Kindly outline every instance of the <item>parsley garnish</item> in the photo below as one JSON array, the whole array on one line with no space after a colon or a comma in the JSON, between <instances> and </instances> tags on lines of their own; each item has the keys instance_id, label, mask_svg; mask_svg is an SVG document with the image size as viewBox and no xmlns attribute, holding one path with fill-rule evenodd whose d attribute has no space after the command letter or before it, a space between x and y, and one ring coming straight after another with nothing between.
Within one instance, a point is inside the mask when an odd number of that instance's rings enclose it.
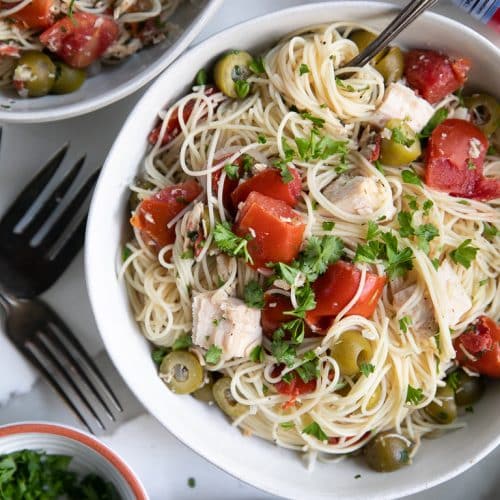
<instances>
[{"instance_id":1,"label":"parsley garnish","mask_svg":"<svg viewBox=\"0 0 500 500\"><path fill-rule=\"evenodd\" d=\"M172 348L173 351L183 350L187 350L188 348L192 346L192 337L188 334L186 334L179 337L175 340L173 345Z\"/></svg>"},{"instance_id":2,"label":"parsley garnish","mask_svg":"<svg viewBox=\"0 0 500 500\"><path fill-rule=\"evenodd\" d=\"M313 421L313 422L304 428L302 429L302 433L310 435L316 438L320 441L327 441L328 437L317 422Z\"/></svg>"},{"instance_id":3,"label":"parsley garnish","mask_svg":"<svg viewBox=\"0 0 500 500\"><path fill-rule=\"evenodd\" d=\"M367 377L372 373L374 372L375 368L375 366L374 365L370 363L362 362L359 367L361 373L366 377Z\"/></svg>"},{"instance_id":4,"label":"parsley garnish","mask_svg":"<svg viewBox=\"0 0 500 500\"><path fill-rule=\"evenodd\" d=\"M499 234L499 231L495 225L485 222L483 222L483 230L482 235L487 239L491 241L495 237Z\"/></svg>"},{"instance_id":5,"label":"parsley garnish","mask_svg":"<svg viewBox=\"0 0 500 500\"><path fill-rule=\"evenodd\" d=\"M247 154L244 154L242 158L243 159L242 164L242 166L245 172L247 172L247 173L251 171L251 169L255 162L253 157Z\"/></svg>"},{"instance_id":6,"label":"parsley garnish","mask_svg":"<svg viewBox=\"0 0 500 500\"><path fill-rule=\"evenodd\" d=\"M322 224L322 229L325 231L331 231L335 227L335 223L332 221L324 221Z\"/></svg>"},{"instance_id":7,"label":"parsley garnish","mask_svg":"<svg viewBox=\"0 0 500 500\"><path fill-rule=\"evenodd\" d=\"M311 236L308 240L304 249L299 255L295 265L302 271L311 282L316 280L318 276L324 273L329 265L334 263L342 257L344 249L344 245L342 240L336 236L326 235L321 237Z\"/></svg>"},{"instance_id":8,"label":"parsley garnish","mask_svg":"<svg viewBox=\"0 0 500 500\"><path fill-rule=\"evenodd\" d=\"M418 204L417 197L412 195L405 194L404 197L408 202L408 205L411 210L414 211L418 210L419 206Z\"/></svg>"},{"instance_id":9,"label":"parsley garnish","mask_svg":"<svg viewBox=\"0 0 500 500\"><path fill-rule=\"evenodd\" d=\"M239 166L234 164L225 164L224 169L228 178L233 180L237 180L239 177Z\"/></svg>"},{"instance_id":10,"label":"parsley garnish","mask_svg":"<svg viewBox=\"0 0 500 500\"><path fill-rule=\"evenodd\" d=\"M253 265L253 261L248 251L247 245L248 243L248 239L239 237L232 232L230 228L230 224L227 222L217 223L214 229L214 240L218 248L231 256L244 258L245 262L249 262Z\"/></svg>"},{"instance_id":11,"label":"parsley garnish","mask_svg":"<svg viewBox=\"0 0 500 500\"><path fill-rule=\"evenodd\" d=\"M267 139L264 135L260 134L258 136L258 142L261 144L265 144L267 143Z\"/></svg>"},{"instance_id":12,"label":"parsley garnish","mask_svg":"<svg viewBox=\"0 0 500 500\"><path fill-rule=\"evenodd\" d=\"M250 89L250 85L247 80L236 80L234 83L235 91L238 97L241 99L245 98L249 93Z\"/></svg>"},{"instance_id":13,"label":"parsley garnish","mask_svg":"<svg viewBox=\"0 0 500 500\"><path fill-rule=\"evenodd\" d=\"M284 334L283 327L274 332L272 341L271 346L271 353L276 359L278 363L284 363L288 366L292 366L295 362L296 356L296 351L294 347L290 343L283 340Z\"/></svg>"},{"instance_id":14,"label":"parsley garnish","mask_svg":"<svg viewBox=\"0 0 500 500\"><path fill-rule=\"evenodd\" d=\"M384 174L385 173L381 162L379 161L381 160L375 160L374 163L375 168L382 174Z\"/></svg>"},{"instance_id":15,"label":"parsley garnish","mask_svg":"<svg viewBox=\"0 0 500 500\"><path fill-rule=\"evenodd\" d=\"M402 179L404 183L418 185L418 186L422 186L422 182L420 178L417 174L413 169L408 169L410 170L403 170L401 176L402 174Z\"/></svg>"},{"instance_id":16,"label":"parsley garnish","mask_svg":"<svg viewBox=\"0 0 500 500\"><path fill-rule=\"evenodd\" d=\"M417 236L418 246L421 250L428 254L430 249L429 244L430 240L431 241L439 235L439 231L434 225L429 223L430 224L425 224L421 225L416 228L415 235Z\"/></svg>"},{"instance_id":17,"label":"parsley garnish","mask_svg":"<svg viewBox=\"0 0 500 500\"><path fill-rule=\"evenodd\" d=\"M361 474L357 474L353 477L356 479L358 479L362 477Z\"/></svg>"},{"instance_id":18,"label":"parsley garnish","mask_svg":"<svg viewBox=\"0 0 500 500\"><path fill-rule=\"evenodd\" d=\"M403 333L407 333L408 329L408 326L411 325L412 322L411 317L407 316L403 316L399 321L399 327L402 332L403 330Z\"/></svg>"},{"instance_id":19,"label":"parsley garnish","mask_svg":"<svg viewBox=\"0 0 500 500\"><path fill-rule=\"evenodd\" d=\"M496 147L490 144L487 150L487 155L489 156L496 155L498 153Z\"/></svg>"},{"instance_id":20,"label":"parsley garnish","mask_svg":"<svg viewBox=\"0 0 500 500\"><path fill-rule=\"evenodd\" d=\"M74 5L76 0L70 0L68 7L68 14L67 14L70 19L72 19L73 15L74 11L73 13Z\"/></svg>"},{"instance_id":21,"label":"parsley garnish","mask_svg":"<svg viewBox=\"0 0 500 500\"><path fill-rule=\"evenodd\" d=\"M193 259L194 257L194 252L192 248L190 248L180 254L181 259Z\"/></svg>"},{"instance_id":22,"label":"parsley garnish","mask_svg":"<svg viewBox=\"0 0 500 500\"><path fill-rule=\"evenodd\" d=\"M307 112L303 112L301 113L300 113L302 118L304 118L310 120L316 127L321 128L324 126L325 120L321 118L313 116L313 115Z\"/></svg>"},{"instance_id":23,"label":"parsley garnish","mask_svg":"<svg viewBox=\"0 0 500 500\"><path fill-rule=\"evenodd\" d=\"M476 166L472 160L468 159L467 162L467 169L470 170L475 170L476 168Z\"/></svg>"},{"instance_id":24,"label":"parsley garnish","mask_svg":"<svg viewBox=\"0 0 500 500\"><path fill-rule=\"evenodd\" d=\"M293 175L290 170L287 164L283 162L277 162L276 161L275 166L280 172L281 178L284 183L289 183L293 181L294 179Z\"/></svg>"},{"instance_id":25,"label":"parsley garnish","mask_svg":"<svg viewBox=\"0 0 500 500\"><path fill-rule=\"evenodd\" d=\"M411 405L416 405L421 402L424 398L423 392L421 388L415 388L410 385L408 385L406 399L406 403L413 404Z\"/></svg>"},{"instance_id":26,"label":"parsley garnish","mask_svg":"<svg viewBox=\"0 0 500 500\"><path fill-rule=\"evenodd\" d=\"M484 286L488 283L488 279L484 279L479 281L479 286L482 287L480 286Z\"/></svg>"},{"instance_id":27,"label":"parsley garnish","mask_svg":"<svg viewBox=\"0 0 500 500\"><path fill-rule=\"evenodd\" d=\"M426 138L430 136L435 128L447 118L449 113L446 108L439 108L434 114L429 121L418 135L421 138Z\"/></svg>"},{"instance_id":28,"label":"parsley garnish","mask_svg":"<svg viewBox=\"0 0 500 500\"><path fill-rule=\"evenodd\" d=\"M431 200L426 200L423 205L423 212L426 217L429 213L434 204Z\"/></svg>"},{"instance_id":29,"label":"parsley garnish","mask_svg":"<svg viewBox=\"0 0 500 500\"><path fill-rule=\"evenodd\" d=\"M355 92L356 89L351 85L350 84L346 84L340 77L336 77L335 79L336 83L337 86L349 92Z\"/></svg>"},{"instance_id":30,"label":"parsley garnish","mask_svg":"<svg viewBox=\"0 0 500 500\"><path fill-rule=\"evenodd\" d=\"M126 246L124 246L122 252L122 262L124 262L132 255L132 251Z\"/></svg>"},{"instance_id":31,"label":"parsley garnish","mask_svg":"<svg viewBox=\"0 0 500 500\"><path fill-rule=\"evenodd\" d=\"M431 260L431 262L435 270L437 270L439 267L440 263L440 259L439 258L435 258Z\"/></svg>"},{"instance_id":32,"label":"parsley garnish","mask_svg":"<svg viewBox=\"0 0 500 500\"><path fill-rule=\"evenodd\" d=\"M263 362L264 360L264 352L261 345L257 345L251 351L249 356L252 361L257 363L258 362Z\"/></svg>"},{"instance_id":33,"label":"parsley garnish","mask_svg":"<svg viewBox=\"0 0 500 500\"><path fill-rule=\"evenodd\" d=\"M457 248L450 252L450 256L455 263L460 264L467 269L470 267L472 261L475 259L478 249L470 244L472 240L470 239L465 239Z\"/></svg>"},{"instance_id":34,"label":"parsley garnish","mask_svg":"<svg viewBox=\"0 0 500 500\"><path fill-rule=\"evenodd\" d=\"M457 371L453 371L455 372L450 373L447 378L446 381L447 385L456 392L458 388L459 384L459 372Z\"/></svg>"},{"instance_id":35,"label":"parsley garnish","mask_svg":"<svg viewBox=\"0 0 500 500\"><path fill-rule=\"evenodd\" d=\"M312 129L309 139L299 138L295 138L295 142L300 156L303 160L308 161L312 159L322 159L324 160L335 154L347 155L347 141L336 141L327 136L321 136L316 129Z\"/></svg>"},{"instance_id":36,"label":"parsley garnish","mask_svg":"<svg viewBox=\"0 0 500 500\"><path fill-rule=\"evenodd\" d=\"M198 85L204 85L206 84L208 79L206 70L203 68L201 68L197 73L195 77L195 84Z\"/></svg>"},{"instance_id":37,"label":"parsley garnish","mask_svg":"<svg viewBox=\"0 0 500 500\"><path fill-rule=\"evenodd\" d=\"M319 374L318 363L318 359L316 355L313 351L309 351L304 354L303 360L304 358L306 361L305 363L297 367L295 370L304 383L308 383L308 382L317 378Z\"/></svg>"},{"instance_id":38,"label":"parsley garnish","mask_svg":"<svg viewBox=\"0 0 500 500\"><path fill-rule=\"evenodd\" d=\"M250 307L258 309L262 309L265 305L264 296L264 292L262 288L257 281L253 280L248 282L245 286L244 291L244 300L246 304Z\"/></svg>"},{"instance_id":39,"label":"parsley garnish","mask_svg":"<svg viewBox=\"0 0 500 500\"><path fill-rule=\"evenodd\" d=\"M302 63L299 68L299 72L300 76L301 76L307 73L310 73L310 70L307 64Z\"/></svg>"},{"instance_id":40,"label":"parsley garnish","mask_svg":"<svg viewBox=\"0 0 500 500\"><path fill-rule=\"evenodd\" d=\"M368 221L368 226L367 230L366 239L368 241L372 240L380 234L380 231L377 226L372 220Z\"/></svg>"},{"instance_id":41,"label":"parsley garnish","mask_svg":"<svg viewBox=\"0 0 500 500\"><path fill-rule=\"evenodd\" d=\"M412 225L412 214L406 211L402 211L398 213L397 217L400 226L399 233L402 237L409 237L415 234L414 229Z\"/></svg>"},{"instance_id":42,"label":"parsley garnish","mask_svg":"<svg viewBox=\"0 0 500 500\"><path fill-rule=\"evenodd\" d=\"M206 353L205 354L205 361L209 364L217 364L219 361L222 354L222 349L216 345L215 344L211 346L210 346Z\"/></svg>"},{"instance_id":43,"label":"parsley garnish","mask_svg":"<svg viewBox=\"0 0 500 500\"><path fill-rule=\"evenodd\" d=\"M280 426L281 427L285 429L290 429L294 427L294 423L290 421L286 422L283 422L279 424Z\"/></svg>"},{"instance_id":44,"label":"parsley garnish","mask_svg":"<svg viewBox=\"0 0 500 500\"><path fill-rule=\"evenodd\" d=\"M188 487L193 488L195 488L196 484L196 482L195 478L190 477L187 482L188 486Z\"/></svg>"},{"instance_id":45,"label":"parsley garnish","mask_svg":"<svg viewBox=\"0 0 500 500\"><path fill-rule=\"evenodd\" d=\"M248 66L251 71L256 74L262 74L266 72L265 70L263 58L261 57L257 57L259 58L254 59Z\"/></svg>"},{"instance_id":46,"label":"parsley garnish","mask_svg":"<svg viewBox=\"0 0 500 500\"><path fill-rule=\"evenodd\" d=\"M153 349L151 355L153 362L159 366L168 352L168 348L164 347L160 347Z\"/></svg>"}]
</instances>

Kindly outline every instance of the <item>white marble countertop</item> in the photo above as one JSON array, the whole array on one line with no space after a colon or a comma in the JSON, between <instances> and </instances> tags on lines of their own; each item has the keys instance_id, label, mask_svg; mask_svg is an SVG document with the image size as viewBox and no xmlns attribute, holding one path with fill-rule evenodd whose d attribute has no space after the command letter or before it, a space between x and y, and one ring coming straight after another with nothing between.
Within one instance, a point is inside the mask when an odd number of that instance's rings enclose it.
<instances>
[{"instance_id":1,"label":"white marble countertop","mask_svg":"<svg viewBox=\"0 0 500 500\"><path fill-rule=\"evenodd\" d=\"M270 498L265 494L240 482L208 463L175 439L154 419L145 413L133 396L123 387L120 394L133 418L126 422L113 434L102 438L125 458L141 478L151 498L155 500L199 498L208 499L243 499ZM103 110L78 118L52 124L4 126L0 154L0 213L10 203L32 173L56 150L67 141L71 139L71 147L66 161L71 162L86 151L88 168L92 169L101 164L121 124L142 93L139 92ZM37 380L30 368L5 342L0 333L0 424L26 420L49 420L81 427L79 423L43 380ZM95 325L86 293L83 274L83 260L80 254L60 280L44 297L81 339L91 353L97 355L97 362L110 377L112 386L122 386L102 350L102 344ZM500 485L498 474L500 447L479 464L456 479L410 498L414 500L471 500L487 500L497 498ZM238 22L264 13L306 2L294 0L227 0L196 41ZM500 47L500 36L443 0L435 10L469 25ZM195 489L188 486L188 478L195 478Z\"/></svg>"}]
</instances>

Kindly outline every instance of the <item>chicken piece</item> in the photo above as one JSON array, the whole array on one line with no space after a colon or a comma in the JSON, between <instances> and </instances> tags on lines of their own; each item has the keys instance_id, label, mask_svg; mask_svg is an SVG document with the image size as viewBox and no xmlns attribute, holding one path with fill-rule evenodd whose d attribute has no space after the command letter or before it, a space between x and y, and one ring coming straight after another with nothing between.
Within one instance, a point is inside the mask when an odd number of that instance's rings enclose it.
<instances>
[{"instance_id":1,"label":"chicken piece","mask_svg":"<svg viewBox=\"0 0 500 500\"><path fill-rule=\"evenodd\" d=\"M374 212L382 203L382 194L377 182L374 178L370 177L358 176L350 177L352 176L342 175L326 187L323 193L335 206L347 212L362 215L368 215Z\"/></svg>"},{"instance_id":2,"label":"chicken piece","mask_svg":"<svg viewBox=\"0 0 500 500\"><path fill-rule=\"evenodd\" d=\"M380 105L375 111L368 121L379 128L383 128L387 122L391 119L407 120L408 125L417 133L421 131L433 115L435 111L433 107L424 99L416 95L412 89L400 83L392 83L387 87L384 99Z\"/></svg>"},{"instance_id":3,"label":"chicken piece","mask_svg":"<svg viewBox=\"0 0 500 500\"><path fill-rule=\"evenodd\" d=\"M471 308L472 303L470 298L461 284L458 276L447 259L438 268L437 274L439 283L444 287L445 295L443 302L446 301L446 306L443 314L451 327L457 324L462 316Z\"/></svg>"},{"instance_id":4,"label":"chicken piece","mask_svg":"<svg viewBox=\"0 0 500 500\"><path fill-rule=\"evenodd\" d=\"M206 349L213 345L221 347L223 359L228 359L248 356L254 347L262 343L262 331L260 323L261 310L246 306L242 300L228 296L224 289L219 291L202 293L193 297L193 343Z\"/></svg>"}]
</instances>

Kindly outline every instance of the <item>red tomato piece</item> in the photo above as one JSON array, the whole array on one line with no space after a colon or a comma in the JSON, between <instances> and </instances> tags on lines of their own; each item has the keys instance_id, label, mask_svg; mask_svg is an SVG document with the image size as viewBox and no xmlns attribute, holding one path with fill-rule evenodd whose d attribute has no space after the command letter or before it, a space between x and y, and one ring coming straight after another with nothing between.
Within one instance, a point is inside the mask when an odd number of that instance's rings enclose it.
<instances>
[{"instance_id":1,"label":"red tomato piece","mask_svg":"<svg viewBox=\"0 0 500 500\"><path fill-rule=\"evenodd\" d=\"M176 137L178 136L181 130L180 126L178 110L174 110L170 117L164 134L161 141L161 147L172 141ZM189 120L196 101L194 99L189 101L184 105L182 116L185 123ZM150 133L148 139L149 143L155 145L157 142L161 131L162 123L159 123ZM214 85L205 87L205 95L209 96L219 91Z\"/></svg>"},{"instance_id":2,"label":"red tomato piece","mask_svg":"<svg viewBox=\"0 0 500 500\"><path fill-rule=\"evenodd\" d=\"M201 187L195 180L189 180L183 183L168 186L150 198L142 201L136 210L130 221L132 225L140 230L142 235L147 242L152 241L158 249L175 242L175 225L168 229L167 224L203 191Z\"/></svg>"},{"instance_id":3,"label":"red tomato piece","mask_svg":"<svg viewBox=\"0 0 500 500\"><path fill-rule=\"evenodd\" d=\"M233 205L231 194L238 187L239 179L232 179L225 175L222 196L223 205L228 211L234 215L236 205ZM212 191L215 197L218 192L220 179L222 175L223 169L221 168L212 174ZM233 163L239 167L239 175L243 175L242 166L242 157L238 157ZM232 156L231 154L227 154L213 161L219 163Z\"/></svg>"},{"instance_id":4,"label":"red tomato piece","mask_svg":"<svg viewBox=\"0 0 500 500\"><path fill-rule=\"evenodd\" d=\"M0 43L0 58L1 56L14 57L20 57L21 52L19 47L14 46L3 43Z\"/></svg>"},{"instance_id":5,"label":"red tomato piece","mask_svg":"<svg viewBox=\"0 0 500 500\"><path fill-rule=\"evenodd\" d=\"M495 321L488 317L483 315L461 335L454 340L454 346L459 364L483 375L495 378L500 378L500 327ZM464 350L476 358L474 362L464 352Z\"/></svg>"},{"instance_id":6,"label":"red tomato piece","mask_svg":"<svg viewBox=\"0 0 500 500\"><path fill-rule=\"evenodd\" d=\"M67 16L58 21L40 35L40 42L57 55L70 66L77 68L84 68L100 58L112 43L117 39L119 32L118 24L110 17L82 12L75 12L71 18Z\"/></svg>"},{"instance_id":7,"label":"red tomato piece","mask_svg":"<svg viewBox=\"0 0 500 500\"><path fill-rule=\"evenodd\" d=\"M428 186L438 190L447 192L454 196L486 200L500 197L500 180L483 177L483 165L488 145L488 141L485 135L474 125L468 121L456 119L448 119L441 123L431 134L426 152L426 164L425 181Z\"/></svg>"},{"instance_id":8,"label":"red tomato piece","mask_svg":"<svg viewBox=\"0 0 500 500\"><path fill-rule=\"evenodd\" d=\"M237 207L239 203L244 202L252 191L255 191L278 200L282 200L293 208L297 204L301 191L301 179L298 170L294 168L289 168L290 172L293 176L293 180L287 183L284 182L279 171L275 168L269 168L258 173L247 180L239 184L236 189L232 192L231 198L234 206Z\"/></svg>"},{"instance_id":9,"label":"red tomato piece","mask_svg":"<svg viewBox=\"0 0 500 500\"><path fill-rule=\"evenodd\" d=\"M291 263L299 253L302 242L305 226L299 214L294 211L283 201L274 199L256 192L251 192L239 212L234 232L241 237L245 237L250 234L254 237L248 242L248 251L253 260L253 268L265 267L268 262L276 262Z\"/></svg>"},{"instance_id":10,"label":"red tomato piece","mask_svg":"<svg viewBox=\"0 0 500 500\"><path fill-rule=\"evenodd\" d=\"M405 59L405 75L410 87L432 104L437 103L449 94L460 88L466 80L471 64L469 60L464 58L452 59L445 55L431 50L425 50L418 49L407 52Z\"/></svg>"},{"instance_id":11,"label":"red tomato piece","mask_svg":"<svg viewBox=\"0 0 500 500\"><path fill-rule=\"evenodd\" d=\"M32 2L19 11L9 16L12 19L17 22L16 24L25 29L44 29L50 27L54 20L54 13L52 9L54 5L54 0L32 0ZM1 6L3 9L8 8L12 8L14 4L7 4L4 2Z\"/></svg>"},{"instance_id":12,"label":"red tomato piece","mask_svg":"<svg viewBox=\"0 0 500 500\"><path fill-rule=\"evenodd\" d=\"M293 378L288 382L282 380L276 383L275 387L278 393L291 396L294 401L297 396L304 394L313 392L316 388L317 380L313 379L305 383L296 372L292 371L290 373ZM276 366L272 373L273 378L279 376L283 370L283 365Z\"/></svg>"},{"instance_id":13,"label":"red tomato piece","mask_svg":"<svg viewBox=\"0 0 500 500\"><path fill-rule=\"evenodd\" d=\"M361 270L354 265L343 261L340 261L329 266L326 272L315 281L312 286L317 303L316 308L306 313L306 321L312 328L324 334L331 325L335 316L350 302L358 289L361 278ZM358 315L368 318L372 316L382 292L387 279L383 277L367 271L364 288L357 302L352 306L346 315Z\"/></svg>"}]
</instances>

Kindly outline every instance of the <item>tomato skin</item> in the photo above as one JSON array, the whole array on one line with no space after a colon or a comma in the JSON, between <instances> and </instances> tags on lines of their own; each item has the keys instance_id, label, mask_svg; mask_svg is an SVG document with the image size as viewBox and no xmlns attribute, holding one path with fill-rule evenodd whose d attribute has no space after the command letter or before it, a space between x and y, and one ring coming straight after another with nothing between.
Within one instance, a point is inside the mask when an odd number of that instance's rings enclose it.
<instances>
[{"instance_id":1,"label":"tomato skin","mask_svg":"<svg viewBox=\"0 0 500 500\"><path fill-rule=\"evenodd\" d=\"M435 51L429 50L417 49L407 52L405 59L405 75L409 85L413 89L431 104L435 104L451 93L460 88L466 80L471 64L469 60L464 58L452 59L445 55Z\"/></svg>"},{"instance_id":2,"label":"tomato skin","mask_svg":"<svg viewBox=\"0 0 500 500\"><path fill-rule=\"evenodd\" d=\"M312 286L317 303L316 308L306 313L306 322L318 333L325 334L332 323L334 318L350 301L354 296L359 286L361 278L361 270L354 265L343 261L339 261L329 266L326 272L315 281ZM382 293L386 280L385 276L380 276L367 271L364 287L360 297L346 315L358 315L368 318L372 316Z\"/></svg>"},{"instance_id":3,"label":"tomato skin","mask_svg":"<svg viewBox=\"0 0 500 500\"><path fill-rule=\"evenodd\" d=\"M9 57L17 58L20 57L21 53L20 49L17 47L9 45L5 43L0 43L0 57L4 56Z\"/></svg>"},{"instance_id":4,"label":"tomato skin","mask_svg":"<svg viewBox=\"0 0 500 500\"><path fill-rule=\"evenodd\" d=\"M244 202L252 191L255 191L278 200L282 200L293 208L297 204L301 191L301 180L299 172L294 168L290 166L289 170L293 177L293 180L287 183L284 182L279 171L275 168L270 167L260 172L238 185L231 195L233 204L236 208L240 203Z\"/></svg>"},{"instance_id":5,"label":"tomato skin","mask_svg":"<svg viewBox=\"0 0 500 500\"><path fill-rule=\"evenodd\" d=\"M202 192L201 186L195 180L189 180L183 183L168 186L148 199L142 201L131 218L130 223L141 231L141 234L146 242L152 241L158 250L167 245L175 242L175 225L170 228L166 227L170 221Z\"/></svg>"},{"instance_id":6,"label":"tomato skin","mask_svg":"<svg viewBox=\"0 0 500 500\"><path fill-rule=\"evenodd\" d=\"M431 134L426 152L426 161L425 182L430 187L438 190L447 192L453 196L486 200L500 197L500 180L483 177L483 166L489 141L477 126L465 120L455 119L449 119L442 122ZM470 146L474 143L475 147Z\"/></svg>"},{"instance_id":7,"label":"tomato skin","mask_svg":"<svg viewBox=\"0 0 500 500\"><path fill-rule=\"evenodd\" d=\"M494 378L500 378L500 326L495 323L495 321L488 317L483 315L478 318L476 322L454 341L457 359L460 365L486 376ZM468 358L462 350L461 346L468 352L477 358L474 362Z\"/></svg>"},{"instance_id":8,"label":"tomato skin","mask_svg":"<svg viewBox=\"0 0 500 500\"><path fill-rule=\"evenodd\" d=\"M233 215L236 213L236 207L233 203L231 194L238 187L239 179L230 179L226 173L222 190L222 201L225 208ZM224 166L218 170L212 173L212 193L216 198L219 188L219 184ZM240 157L232 162L239 167L239 176L243 175L242 166L244 158ZM232 154L227 154L213 160L215 164L220 163L232 156Z\"/></svg>"},{"instance_id":9,"label":"tomato skin","mask_svg":"<svg viewBox=\"0 0 500 500\"><path fill-rule=\"evenodd\" d=\"M59 20L41 34L39 38L41 43L51 51L56 53L60 58L70 66L76 68L84 68L100 58L112 43L117 39L119 32L118 24L110 17L81 12L74 12L71 18L67 16Z\"/></svg>"},{"instance_id":10,"label":"tomato skin","mask_svg":"<svg viewBox=\"0 0 500 500\"><path fill-rule=\"evenodd\" d=\"M270 262L278 262L289 263L294 260L299 253L306 224L302 223L302 218L283 201L274 199L254 191L250 193L245 202L240 209L238 214L234 232L242 238L254 233L256 234L248 243L248 251L253 260L252 267L256 269L263 267Z\"/></svg>"},{"instance_id":11,"label":"tomato skin","mask_svg":"<svg viewBox=\"0 0 500 500\"><path fill-rule=\"evenodd\" d=\"M52 25L54 20L54 15L52 11L52 8L54 4L54 0L33 0L31 3L19 11L9 16L12 19L17 22L16 24L25 29L45 29ZM6 8L13 7L13 5L4 3L1 7Z\"/></svg>"},{"instance_id":12,"label":"tomato skin","mask_svg":"<svg viewBox=\"0 0 500 500\"><path fill-rule=\"evenodd\" d=\"M306 383L300 377L295 371L290 372L293 377L292 380L288 383L284 381L280 381L274 384L276 389L280 394L285 395L291 396L293 402L297 396L313 392L316 388L317 380L313 379ZM283 370L283 365L278 365L280 366L275 367L272 373L272 376L275 377L279 376Z\"/></svg>"},{"instance_id":13,"label":"tomato skin","mask_svg":"<svg viewBox=\"0 0 500 500\"><path fill-rule=\"evenodd\" d=\"M178 110L174 110L171 114L164 134L160 145L163 146L169 143L179 135L181 131ZM189 101L184 105L182 116L185 123L188 121L194 108L196 102L194 99ZM155 145L158 141L162 125L161 121L157 126L155 126L148 136L148 140L150 144ZM204 92L207 97L219 91L214 85L211 85L206 87Z\"/></svg>"}]
</instances>

